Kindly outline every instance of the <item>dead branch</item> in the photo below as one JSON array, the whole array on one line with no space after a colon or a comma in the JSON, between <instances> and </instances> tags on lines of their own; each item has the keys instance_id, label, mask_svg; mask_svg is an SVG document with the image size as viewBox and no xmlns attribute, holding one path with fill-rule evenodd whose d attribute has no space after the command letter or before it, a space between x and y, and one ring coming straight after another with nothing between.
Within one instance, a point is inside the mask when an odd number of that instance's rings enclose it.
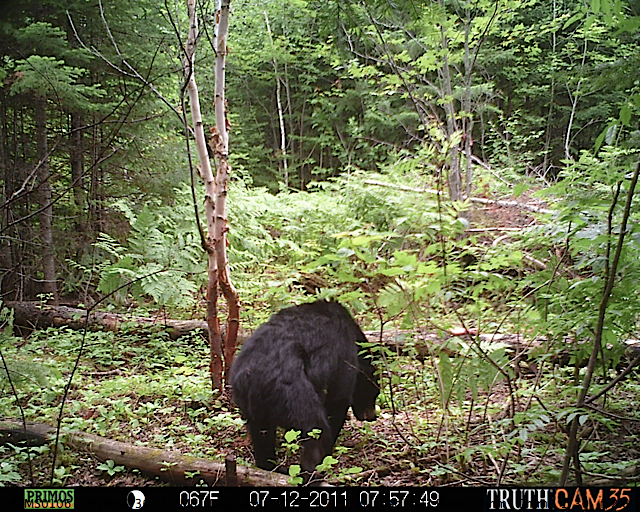
<instances>
[{"instance_id":1,"label":"dead branch","mask_svg":"<svg viewBox=\"0 0 640 512\"><path fill-rule=\"evenodd\" d=\"M530 211L537 213L541 213L548 214L553 212L551 210L524 203L519 203L515 201L496 200L484 198L470 197L463 197L467 200L474 203L495 205L503 207L513 207ZM367 184L377 186L418 193L425 193L438 195L442 192L434 189L420 188L415 188L402 185L387 183L376 180L365 180L364 183Z\"/></svg>"}]
</instances>

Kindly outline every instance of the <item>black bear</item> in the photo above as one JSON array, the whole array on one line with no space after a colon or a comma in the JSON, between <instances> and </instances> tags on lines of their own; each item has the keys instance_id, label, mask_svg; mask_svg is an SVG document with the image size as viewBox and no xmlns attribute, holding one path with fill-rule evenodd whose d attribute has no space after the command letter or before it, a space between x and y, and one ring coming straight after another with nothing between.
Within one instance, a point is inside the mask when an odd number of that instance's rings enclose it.
<instances>
[{"instance_id":1,"label":"black bear","mask_svg":"<svg viewBox=\"0 0 640 512\"><path fill-rule=\"evenodd\" d=\"M359 355L357 342L367 341L365 336L346 309L336 302L318 301L284 309L274 315L245 342L231 369L231 384L233 396L247 422L257 466L269 470L274 468L276 427L300 430L303 436L300 464L305 474L310 474L326 455L330 454L345 420L350 405L358 420L372 420L376 418L375 403L379 390L375 369L368 359ZM321 429L320 438L306 438L306 434L314 429Z\"/></svg>"}]
</instances>

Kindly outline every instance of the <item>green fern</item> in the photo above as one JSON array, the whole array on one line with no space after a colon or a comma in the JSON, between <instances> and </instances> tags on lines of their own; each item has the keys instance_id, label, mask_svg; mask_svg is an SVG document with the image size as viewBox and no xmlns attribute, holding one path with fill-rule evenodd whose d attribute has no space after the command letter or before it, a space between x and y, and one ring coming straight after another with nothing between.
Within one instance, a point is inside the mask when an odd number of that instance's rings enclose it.
<instances>
[{"instance_id":1,"label":"green fern","mask_svg":"<svg viewBox=\"0 0 640 512\"><path fill-rule=\"evenodd\" d=\"M151 300L159 305L182 308L191 308L195 300L195 294L203 282L205 267L204 258L196 228L191 221L192 213L186 195L182 194L185 201L173 208L145 205L136 213L125 201L118 201L113 205L122 212L130 223L131 231L125 245L105 234L101 234L95 246L103 251L111 261L99 268L100 276L98 291L106 294L114 294L113 299L120 304L130 298L141 300Z\"/></svg>"},{"instance_id":2,"label":"green fern","mask_svg":"<svg viewBox=\"0 0 640 512\"><path fill-rule=\"evenodd\" d=\"M50 381L52 377L59 376L52 370L43 365L42 362L18 358L7 363L7 368L0 364L0 386L5 387L9 382L8 377L9 375L14 386L19 389L32 386L39 389L50 387Z\"/></svg>"}]
</instances>

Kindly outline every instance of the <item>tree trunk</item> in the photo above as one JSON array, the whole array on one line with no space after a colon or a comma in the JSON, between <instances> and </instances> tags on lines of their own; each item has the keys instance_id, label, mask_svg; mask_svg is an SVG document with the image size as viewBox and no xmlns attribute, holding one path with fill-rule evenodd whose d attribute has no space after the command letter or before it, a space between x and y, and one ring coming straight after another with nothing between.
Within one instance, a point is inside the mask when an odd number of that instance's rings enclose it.
<instances>
[{"instance_id":1,"label":"tree trunk","mask_svg":"<svg viewBox=\"0 0 640 512\"><path fill-rule=\"evenodd\" d=\"M470 48L471 14L467 7L466 12L464 52L465 88L462 110L463 117L462 121L463 125L463 134L466 172L465 173L465 195L470 196L471 194L473 175L472 150L473 142L473 122L472 111L471 84L472 80L473 64L471 59Z\"/></svg>"},{"instance_id":2,"label":"tree trunk","mask_svg":"<svg viewBox=\"0 0 640 512\"><path fill-rule=\"evenodd\" d=\"M22 158L26 153L25 149L20 144L25 140L21 136L22 122L21 118L22 110L18 107L8 98L3 89L3 125L0 130L0 136L4 142L4 151L3 166L4 170L2 222L3 235L0 239L1 249L3 253L1 284L1 290L3 299L22 300L25 293L25 279L30 273L24 268L26 259L24 254L25 240L29 240L33 237L28 235L28 228L25 223L12 224L17 220L25 216L29 210L30 194L25 192L30 189L30 176L35 170L30 173L25 172L27 167ZM12 109L12 114L9 120L6 106ZM12 134L11 138L6 134Z\"/></svg>"},{"instance_id":3,"label":"tree trunk","mask_svg":"<svg viewBox=\"0 0 640 512\"><path fill-rule=\"evenodd\" d=\"M571 147L572 139L571 135L573 124L577 110L577 106L580 100L581 86L583 82L584 70L588 47L588 38L585 36L583 48L583 52L580 71L581 78L579 80L573 93L573 95L567 84L567 90L569 97L572 106L570 116L566 130L565 143L564 147L565 155L565 159L569 160L573 160L571 153Z\"/></svg>"},{"instance_id":4,"label":"tree trunk","mask_svg":"<svg viewBox=\"0 0 640 512\"><path fill-rule=\"evenodd\" d=\"M86 232L85 214L86 208L86 194L84 188L84 148L83 121L81 113L71 113L71 130L69 144L69 153L71 170L73 194L76 211L75 227L80 239L79 239L77 256L79 261L84 247Z\"/></svg>"},{"instance_id":5,"label":"tree trunk","mask_svg":"<svg viewBox=\"0 0 640 512\"><path fill-rule=\"evenodd\" d=\"M449 64L448 49L448 38L444 25L441 29L443 56L444 61L440 72L441 74L442 91L447 121L447 133L449 164L448 182L450 197L452 201L459 201L463 199L462 184L462 180L460 167L459 144L454 142L458 131L452 86L451 72Z\"/></svg>"},{"instance_id":6,"label":"tree trunk","mask_svg":"<svg viewBox=\"0 0 640 512\"><path fill-rule=\"evenodd\" d=\"M207 321L209 329L210 351L210 363L213 388L222 391L225 373L230 368L236 347L239 322L239 304L237 292L230 281L226 249L226 232L228 231L226 209L226 200L230 167L228 163L228 138L225 97L224 93L225 81L224 75L227 50L226 41L228 30L229 0L224 0L216 14L217 24L216 41L215 90L215 106L216 124L212 131L210 145L217 161L215 179L209 161L200 108L198 90L195 78L195 49L198 37L198 24L196 8L196 0L187 0L190 28L186 48L186 58L183 64L189 97L196 143L201 167L201 175L205 185L205 211L207 223L207 239L202 241L208 256ZM223 345L217 306L218 292L219 286L225 296L228 306L227 333L223 360Z\"/></svg>"},{"instance_id":7,"label":"tree trunk","mask_svg":"<svg viewBox=\"0 0 640 512\"><path fill-rule=\"evenodd\" d=\"M207 313L207 321L209 333L210 351L210 369L213 389L222 389L223 362L222 357L222 339L217 311L218 279L218 272L214 241L215 237L215 219L214 215L216 191L216 185L208 155L207 147L200 107L199 95L195 75L195 50L198 38L198 24L196 8L196 0L187 0L187 4L190 27L185 52L185 61L183 65L187 85L195 139L199 158L201 174L205 187L205 213L207 225L207 237L203 244L208 256ZM213 137L218 134L214 130Z\"/></svg>"},{"instance_id":8,"label":"tree trunk","mask_svg":"<svg viewBox=\"0 0 640 512\"><path fill-rule=\"evenodd\" d=\"M545 142L543 151L542 176L546 177L548 169L550 166L550 151L552 135L552 130L554 107L556 88L556 77L555 64L557 41L556 32L552 30L551 35L552 39L551 50L551 72L550 70L551 79L549 99L549 106L546 125L545 136ZM553 0L553 21L555 22L557 16L556 9L556 0Z\"/></svg>"},{"instance_id":9,"label":"tree trunk","mask_svg":"<svg viewBox=\"0 0 640 512\"><path fill-rule=\"evenodd\" d=\"M0 203L3 207L0 213L0 230L4 233L6 228L10 221L10 212L12 209L8 204L8 200L14 189L13 183L15 179L15 170L14 166L10 165L7 150L7 130L6 107L7 95L4 88L0 88L0 168L2 171L3 184L0 197ZM7 232L7 236L0 236L0 293L2 298L12 294L14 288L15 274L13 270L13 260L10 242L11 238Z\"/></svg>"},{"instance_id":10,"label":"tree trunk","mask_svg":"<svg viewBox=\"0 0 640 512\"><path fill-rule=\"evenodd\" d=\"M47 129L46 123L47 119L47 98L36 97L35 106L37 154L39 168L39 199L41 211L39 215L44 279L43 292L49 296L49 300L56 305L58 301L58 295L56 279L53 239L53 230L52 223L53 217L52 194L48 156Z\"/></svg>"},{"instance_id":11,"label":"tree trunk","mask_svg":"<svg viewBox=\"0 0 640 512\"><path fill-rule=\"evenodd\" d=\"M73 190L73 196L75 207L75 229L78 237L76 244L76 261L80 263L87 243L87 195L85 189L84 170L84 154L85 150L84 139L84 117L82 111L76 111L70 113L70 120L71 130L69 136L69 155L72 181L71 186ZM72 25L69 18L66 19L66 27L67 40L70 48L76 49L80 47L78 39L75 37Z\"/></svg>"},{"instance_id":12,"label":"tree trunk","mask_svg":"<svg viewBox=\"0 0 640 512\"><path fill-rule=\"evenodd\" d=\"M88 217L87 228L94 233L98 233L106 230L104 210L104 198L103 194L104 172L103 163L101 163L102 155L104 151L104 139L98 116L94 112L92 121L93 129L91 135L91 160L90 171L91 171L88 197L87 201L88 205ZM92 77L92 83L99 83L101 76L97 75Z\"/></svg>"},{"instance_id":13,"label":"tree trunk","mask_svg":"<svg viewBox=\"0 0 640 512\"><path fill-rule=\"evenodd\" d=\"M153 327L158 327L167 331L172 339L176 339L199 328L206 336L208 332L208 326L206 322L201 320L177 320L160 317L151 318L117 314L108 312L92 311L87 319L87 310L64 306L43 305L39 302L15 302L7 301L5 305L14 310L14 325L19 328L25 328L29 331L49 327L67 327L73 329L81 329L86 327L91 330L118 331L122 325L134 323L142 329Z\"/></svg>"},{"instance_id":14,"label":"tree trunk","mask_svg":"<svg viewBox=\"0 0 640 512\"><path fill-rule=\"evenodd\" d=\"M218 30L216 44L215 84L215 110L217 131L220 136L219 143L215 145L214 151L216 159L216 189L217 193L215 207L215 251L217 260L219 283L226 300L228 309L225 349L225 374L229 372L236 350L239 325L239 299L237 291L231 282L228 260L226 251L227 241L226 234L229 230L226 209L226 201L231 168L228 161L228 128L229 124L227 118L225 92L225 71L227 50L227 41L230 0L222 0L218 18Z\"/></svg>"},{"instance_id":15,"label":"tree trunk","mask_svg":"<svg viewBox=\"0 0 640 512\"><path fill-rule=\"evenodd\" d=\"M281 97L281 80L279 74L277 61L274 55L272 60L276 84L276 97L278 114L280 131L281 154L283 163L283 172L285 185L285 189L289 187L289 179L286 146L286 132ZM264 13L267 31L269 38L272 52L275 51L267 10L265 8Z\"/></svg>"}]
</instances>

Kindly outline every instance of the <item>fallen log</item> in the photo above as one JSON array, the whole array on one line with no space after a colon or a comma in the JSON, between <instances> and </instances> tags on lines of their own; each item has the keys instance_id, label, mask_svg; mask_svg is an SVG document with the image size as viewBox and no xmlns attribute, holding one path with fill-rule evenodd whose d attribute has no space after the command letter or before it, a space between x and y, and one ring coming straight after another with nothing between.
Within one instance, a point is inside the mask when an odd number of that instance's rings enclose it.
<instances>
[{"instance_id":1,"label":"fallen log","mask_svg":"<svg viewBox=\"0 0 640 512\"><path fill-rule=\"evenodd\" d=\"M23 327L31 330L43 328L64 326L73 329L81 329L85 327L86 310L64 306L44 305L38 302L5 302L6 306L14 309L14 326ZM201 329L205 337L208 332L207 322L198 320L176 320L164 317L151 318L96 311L90 313L87 329L94 330L118 331L124 323L134 324L142 328L155 327L165 329L173 340L197 329ZM449 337L462 334L453 332L443 337L436 334L419 331L415 333L413 347L417 352L417 358L421 360L442 350L447 351L451 357L456 354L447 347L446 341ZM392 349L404 351L406 343L397 334L410 334L406 332L384 331L382 338L379 331L368 331L364 333L370 341L380 341ZM531 348L517 335L495 335L482 334L481 338L489 338L493 341L500 341L512 345L518 353ZM251 333L243 331L238 335L241 342Z\"/></svg>"},{"instance_id":2,"label":"fallen log","mask_svg":"<svg viewBox=\"0 0 640 512\"><path fill-rule=\"evenodd\" d=\"M115 464L125 466L131 469L137 469L144 473L174 485L187 485L192 486L202 480L211 486L226 486L225 463L217 463L204 459L190 456L175 452L141 446L108 439L93 434L77 431L71 431L62 435L63 442L73 449L89 453L101 461L113 460ZM238 486L272 487L291 485L287 483L288 476L243 466L236 466L236 481ZM15 436L15 432L19 430L26 436L36 439L45 437L53 441L56 429L46 424L27 422L26 430L20 421L13 420L0 420L0 439L6 431Z\"/></svg>"},{"instance_id":3,"label":"fallen log","mask_svg":"<svg viewBox=\"0 0 640 512\"><path fill-rule=\"evenodd\" d=\"M494 205L522 209L538 213L549 214L553 213L553 210L526 203L520 203L516 201L500 200L466 196L463 198L475 203ZM418 188L384 182L376 180L368 179L364 181L365 184L411 192L432 194L433 195L440 195L443 193L439 190L424 188Z\"/></svg>"},{"instance_id":4,"label":"fallen log","mask_svg":"<svg viewBox=\"0 0 640 512\"><path fill-rule=\"evenodd\" d=\"M81 329L86 326L89 330L95 330L118 331L123 325L132 323L143 328L156 327L166 330L173 340L199 328L204 336L208 336L208 329L207 322L203 320L176 320L160 316L153 318L125 315L107 312L94 311L89 314L88 319L86 310L72 307L47 305L39 302L6 302L5 306L14 309L14 326L31 330L49 327L59 327L64 326L74 329Z\"/></svg>"}]
</instances>

